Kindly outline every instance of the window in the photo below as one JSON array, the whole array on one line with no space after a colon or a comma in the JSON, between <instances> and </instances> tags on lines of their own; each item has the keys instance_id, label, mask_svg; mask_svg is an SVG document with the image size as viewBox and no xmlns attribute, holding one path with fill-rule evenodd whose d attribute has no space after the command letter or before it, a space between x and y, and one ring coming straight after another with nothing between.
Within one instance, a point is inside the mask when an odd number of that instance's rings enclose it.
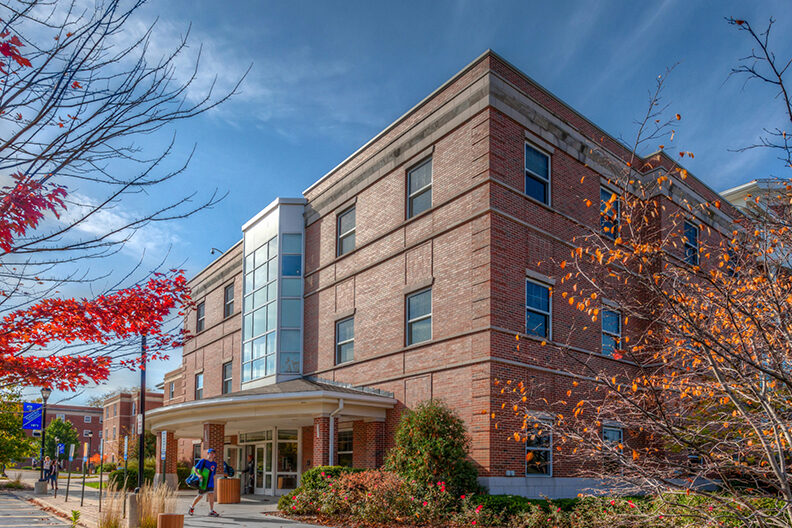
<instances>
[{"instance_id":1,"label":"window","mask_svg":"<svg viewBox=\"0 0 792 528\"><path fill-rule=\"evenodd\" d=\"M604 426L602 430L602 434L604 457L604 468L609 472L618 471L620 467L619 464L619 456L623 448L622 444L623 440L623 431L621 427Z\"/></svg>"},{"instance_id":2,"label":"window","mask_svg":"<svg viewBox=\"0 0 792 528\"><path fill-rule=\"evenodd\" d=\"M222 394L229 394L232 390L232 372L233 362L228 362L223 365Z\"/></svg>"},{"instance_id":3,"label":"window","mask_svg":"<svg viewBox=\"0 0 792 528\"><path fill-rule=\"evenodd\" d=\"M278 366L278 372L282 374L299 373L301 369L301 359L302 341L301 337L302 315L302 293L299 283L301 279L291 279L285 277L300 277L302 262L302 234L283 234L282 249L283 253L282 262L283 287L281 292L280 311L280 336Z\"/></svg>"},{"instance_id":4,"label":"window","mask_svg":"<svg viewBox=\"0 0 792 528\"><path fill-rule=\"evenodd\" d=\"M85 416L84 417L84 423L91 423L92 421L92 417L87 415Z\"/></svg>"},{"instance_id":5,"label":"window","mask_svg":"<svg viewBox=\"0 0 792 528\"><path fill-rule=\"evenodd\" d=\"M92 435L92 434L91 430L87 429L84 429L83 432L83 437L91 437Z\"/></svg>"},{"instance_id":6,"label":"window","mask_svg":"<svg viewBox=\"0 0 792 528\"><path fill-rule=\"evenodd\" d=\"M224 292L224 318L230 317L234 312L234 285L230 284L225 287Z\"/></svg>"},{"instance_id":7,"label":"window","mask_svg":"<svg viewBox=\"0 0 792 528\"><path fill-rule=\"evenodd\" d=\"M350 317L336 323L336 364L340 364L354 359L354 318Z\"/></svg>"},{"instance_id":8,"label":"window","mask_svg":"<svg viewBox=\"0 0 792 528\"><path fill-rule=\"evenodd\" d=\"M240 367L240 378L242 383L265 376L275 374L276 358L278 307L279 245L280 240L277 236L261 243L259 247L245 248L246 254L244 266L245 270L245 277L243 285L243 340L242 361ZM302 282L298 279L282 279L284 293L288 281ZM285 250L294 241L287 243L284 237L283 245Z\"/></svg>"},{"instance_id":9,"label":"window","mask_svg":"<svg viewBox=\"0 0 792 528\"><path fill-rule=\"evenodd\" d=\"M526 435L526 476L543 475L552 476L552 429L549 421L541 420L536 420L528 429Z\"/></svg>"},{"instance_id":10,"label":"window","mask_svg":"<svg viewBox=\"0 0 792 528\"><path fill-rule=\"evenodd\" d=\"M195 443L197 444L193 444L193 466L197 464L201 459L202 458L201 453L201 444L199 443Z\"/></svg>"},{"instance_id":11,"label":"window","mask_svg":"<svg viewBox=\"0 0 792 528\"><path fill-rule=\"evenodd\" d=\"M697 265L699 261L699 231L697 227L690 222L686 221L684 223L684 238L685 262L691 265Z\"/></svg>"},{"instance_id":12,"label":"window","mask_svg":"<svg viewBox=\"0 0 792 528\"><path fill-rule=\"evenodd\" d=\"M411 345L432 339L431 320L431 289L427 289L422 291L412 294L407 297L407 345Z\"/></svg>"},{"instance_id":13,"label":"window","mask_svg":"<svg viewBox=\"0 0 792 528\"><path fill-rule=\"evenodd\" d=\"M616 447L623 443L623 432L622 428L618 427L611 427L605 426L602 431L603 437L603 444L610 445Z\"/></svg>"},{"instance_id":14,"label":"window","mask_svg":"<svg viewBox=\"0 0 792 528\"><path fill-rule=\"evenodd\" d=\"M203 393L203 373L195 374L195 400L199 400L202 399Z\"/></svg>"},{"instance_id":15,"label":"window","mask_svg":"<svg viewBox=\"0 0 792 528\"><path fill-rule=\"evenodd\" d=\"M114 426L113 429L112 439L115 440L117 436L116 426Z\"/></svg>"},{"instance_id":16,"label":"window","mask_svg":"<svg viewBox=\"0 0 792 528\"><path fill-rule=\"evenodd\" d=\"M600 188L600 220L601 230L604 235L615 240L618 235L620 219L620 203L617 194L605 188Z\"/></svg>"},{"instance_id":17,"label":"window","mask_svg":"<svg viewBox=\"0 0 792 528\"><path fill-rule=\"evenodd\" d=\"M170 382L169 385L169 399L174 399L175 395L175 382Z\"/></svg>"},{"instance_id":18,"label":"window","mask_svg":"<svg viewBox=\"0 0 792 528\"><path fill-rule=\"evenodd\" d=\"M351 430L338 431L338 449L337 453L338 457L337 462L337 466L352 467L353 463L353 431Z\"/></svg>"},{"instance_id":19,"label":"window","mask_svg":"<svg viewBox=\"0 0 792 528\"><path fill-rule=\"evenodd\" d=\"M99 438L102 439L103 437L103 431L100 430L99 433Z\"/></svg>"},{"instance_id":20,"label":"window","mask_svg":"<svg viewBox=\"0 0 792 528\"><path fill-rule=\"evenodd\" d=\"M117 416L118 410L118 403L117 403L113 405L113 415L114 417Z\"/></svg>"},{"instance_id":21,"label":"window","mask_svg":"<svg viewBox=\"0 0 792 528\"><path fill-rule=\"evenodd\" d=\"M57 414L56 415L56 419L58 419L62 421L65 421L65 413L59 413Z\"/></svg>"},{"instance_id":22,"label":"window","mask_svg":"<svg viewBox=\"0 0 792 528\"><path fill-rule=\"evenodd\" d=\"M136 402L133 401L132 404L132 410L131 412L132 416L136 415Z\"/></svg>"},{"instance_id":23,"label":"window","mask_svg":"<svg viewBox=\"0 0 792 528\"><path fill-rule=\"evenodd\" d=\"M526 143L525 148L525 194L545 204L549 204L550 168L550 157L546 154L540 151Z\"/></svg>"},{"instance_id":24,"label":"window","mask_svg":"<svg viewBox=\"0 0 792 528\"><path fill-rule=\"evenodd\" d=\"M196 331L199 332L203 331L205 327L205 303L201 302L197 307Z\"/></svg>"},{"instance_id":25,"label":"window","mask_svg":"<svg viewBox=\"0 0 792 528\"><path fill-rule=\"evenodd\" d=\"M526 280L526 334L533 335L538 337L549 338L551 334L551 317L550 294L550 288L546 285L535 282L531 280Z\"/></svg>"},{"instance_id":26,"label":"window","mask_svg":"<svg viewBox=\"0 0 792 528\"><path fill-rule=\"evenodd\" d=\"M355 247L356 213L354 205L339 215L337 221L337 255L341 256L353 250Z\"/></svg>"},{"instance_id":27,"label":"window","mask_svg":"<svg viewBox=\"0 0 792 528\"><path fill-rule=\"evenodd\" d=\"M622 332L622 324L620 311L608 308L603 308L601 321L602 327L602 354L608 356L612 356L614 351L619 348Z\"/></svg>"},{"instance_id":28,"label":"window","mask_svg":"<svg viewBox=\"0 0 792 528\"><path fill-rule=\"evenodd\" d=\"M99 416L99 422L100 424L103 423L103 416Z\"/></svg>"},{"instance_id":29,"label":"window","mask_svg":"<svg viewBox=\"0 0 792 528\"><path fill-rule=\"evenodd\" d=\"M408 172L407 179L407 217L411 218L431 208L432 204L432 161L430 158Z\"/></svg>"}]
</instances>

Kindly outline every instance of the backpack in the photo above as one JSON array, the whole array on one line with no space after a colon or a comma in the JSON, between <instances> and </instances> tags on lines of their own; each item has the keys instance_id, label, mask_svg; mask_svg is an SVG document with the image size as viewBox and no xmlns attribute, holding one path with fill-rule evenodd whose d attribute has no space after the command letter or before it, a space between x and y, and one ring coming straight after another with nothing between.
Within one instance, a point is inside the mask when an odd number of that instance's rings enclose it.
<instances>
[{"instance_id":1,"label":"backpack","mask_svg":"<svg viewBox=\"0 0 792 528\"><path fill-rule=\"evenodd\" d=\"M195 468L193 468L189 476L185 480L185 485L191 488L196 489L200 486L200 478L197 473Z\"/></svg>"},{"instance_id":2,"label":"backpack","mask_svg":"<svg viewBox=\"0 0 792 528\"><path fill-rule=\"evenodd\" d=\"M224 467L224 472L227 477L233 477L235 472L235 471L232 466L230 466L227 462L223 461Z\"/></svg>"}]
</instances>

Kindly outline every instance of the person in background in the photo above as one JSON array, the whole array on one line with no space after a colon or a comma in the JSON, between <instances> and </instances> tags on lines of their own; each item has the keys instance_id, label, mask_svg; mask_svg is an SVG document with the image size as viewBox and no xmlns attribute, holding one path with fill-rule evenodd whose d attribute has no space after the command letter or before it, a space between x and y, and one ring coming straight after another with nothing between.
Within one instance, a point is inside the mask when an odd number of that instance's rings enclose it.
<instances>
[{"instance_id":1,"label":"person in background","mask_svg":"<svg viewBox=\"0 0 792 528\"><path fill-rule=\"evenodd\" d=\"M196 505L205 494L209 504L210 510L208 515L212 517L219 517L219 515L214 509L215 496L214 493L214 479L217 467L215 460L216 453L214 449L208 449L206 458L202 458L191 471L199 476L200 482L197 491L198 494L187 513L192 516Z\"/></svg>"},{"instance_id":2,"label":"person in background","mask_svg":"<svg viewBox=\"0 0 792 528\"><path fill-rule=\"evenodd\" d=\"M51 462L49 477L50 484L52 489L56 491L58 490L58 478L60 470L60 463L57 458Z\"/></svg>"},{"instance_id":3,"label":"person in background","mask_svg":"<svg viewBox=\"0 0 792 528\"><path fill-rule=\"evenodd\" d=\"M246 474L245 485L245 493L252 494L254 491L254 485L255 467L254 458L251 453L248 457L246 468L241 473Z\"/></svg>"},{"instance_id":4,"label":"person in background","mask_svg":"<svg viewBox=\"0 0 792 528\"><path fill-rule=\"evenodd\" d=\"M45 456L43 463L44 475L44 481L49 481L52 462L49 456Z\"/></svg>"}]
</instances>

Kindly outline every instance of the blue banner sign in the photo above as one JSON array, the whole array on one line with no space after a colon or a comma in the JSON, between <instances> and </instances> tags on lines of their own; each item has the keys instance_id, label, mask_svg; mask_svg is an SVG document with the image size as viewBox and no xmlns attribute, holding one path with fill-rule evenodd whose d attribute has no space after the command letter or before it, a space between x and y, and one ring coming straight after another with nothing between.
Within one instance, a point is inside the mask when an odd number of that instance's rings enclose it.
<instances>
[{"instance_id":1,"label":"blue banner sign","mask_svg":"<svg viewBox=\"0 0 792 528\"><path fill-rule=\"evenodd\" d=\"M57 446L57 451L59 455L65 453L65 444L63 443L58 443Z\"/></svg>"},{"instance_id":2,"label":"blue banner sign","mask_svg":"<svg viewBox=\"0 0 792 528\"><path fill-rule=\"evenodd\" d=\"M42 404L25 402L23 405L23 429L28 430L42 430Z\"/></svg>"}]
</instances>

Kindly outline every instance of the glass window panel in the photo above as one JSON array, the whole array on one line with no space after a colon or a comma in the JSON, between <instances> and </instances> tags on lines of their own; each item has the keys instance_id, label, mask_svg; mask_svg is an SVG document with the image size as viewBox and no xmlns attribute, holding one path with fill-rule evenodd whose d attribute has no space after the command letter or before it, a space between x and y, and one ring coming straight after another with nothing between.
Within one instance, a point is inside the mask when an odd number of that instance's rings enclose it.
<instances>
[{"instance_id":1,"label":"glass window panel","mask_svg":"<svg viewBox=\"0 0 792 528\"><path fill-rule=\"evenodd\" d=\"M602 354L608 356L612 355L614 351L618 346L617 339L614 337L606 334L602 334Z\"/></svg>"},{"instance_id":2,"label":"glass window panel","mask_svg":"<svg viewBox=\"0 0 792 528\"><path fill-rule=\"evenodd\" d=\"M601 196L601 212L600 223L602 232L614 240L617 236L620 208L618 200L611 202L610 201L614 194L609 190L601 188L600 192Z\"/></svg>"},{"instance_id":3,"label":"glass window panel","mask_svg":"<svg viewBox=\"0 0 792 528\"><path fill-rule=\"evenodd\" d=\"M277 258L272 258L268 263L268 276L270 280L276 280L278 276L278 269Z\"/></svg>"},{"instance_id":4,"label":"glass window panel","mask_svg":"<svg viewBox=\"0 0 792 528\"><path fill-rule=\"evenodd\" d=\"M281 330L281 351L286 352L300 352L300 330Z\"/></svg>"},{"instance_id":5,"label":"glass window panel","mask_svg":"<svg viewBox=\"0 0 792 528\"><path fill-rule=\"evenodd\" d=\"M409 332L409 340L408 344L413 344L425 341L431 339L431 318L428 318L410 323Z\"/></svg>"},{"instance_id":6,"label":"glass window panel","mask_svg":"<svg viewBox=\"0 0 792 528\"><path fill-rule=\"evenodd\" d=\"M354 321L353 317L348 319L344 320L337 323L337 342L341 342L350 340L354 338Z\"/></svg>"},{"instance_id":7,"label":"glass window panel","mask_svg":"<svg viewBox=\"0 0 792 528\"><path fill-rule=\"evenodd\" d=\"M527 463L526 466L526 473L531 474L550 475L550 462L551 452L548 450L529 450L526 454Z\"/></svg>"},{"instance_id":8,"label":"glass window panel","mask_svg":"<svg viewBox=\"0 0 792 528\"><path fill-rule=\"evenodd\" d=\"M280 353L280 373L299 373L300 367L300 353L295 353L290 352L288 353Z\"/></svg>"},{"instance_id":9,"label":"glass window panel","mask_svg":"<svg viewBox=\"0 0 792 528\"><path fill-rule=\"evenodd\" d=\"M301 263L302 257L299 255L285 255L281 258L283 259L282 266L283 266L282 271L284 276L297 276L297 277L301 276Z\"/></svg>"},{"instance_id":10,"label":"glass window panel","mask_svg":"<svg viewBox=\"0 0 792 528\"><path fill-rule=\"evenodd\" d=\"M266 375L265 370L265 366L264 359L257 359L252 362L252 370L251 379L256 379L262 377Z\"/></svg>"},{"instance_id":11,"label":"glass window panel","mask_svg":"<svg viewBox=\"0 0 792 528\"><path fill-rule=\"evenodd\" d=\"M352 232L339 239L339 255L343 255L355 249L355 232Z\"/></svg>"},{"instance_id":12,"label":"glass window panel","mask_svg":"<svg viewBox=\"0 0 792 528\"><path fill-rule=\"evenodd\" d=\"M525 168L537 176L545 180L549 179L549 160L548 156L536 149L526 145L525 152Z\"/></svg>"},{"instance_id":13,"label":"glass window panel","mask_svg":"<svg viewBox=\"0 0 792 528\"><path fill-rule=\"evenodd\" d=\"M338 346L338 354L337 363L342 363L354 360L354 342L349 342Z\"/></svg>"},{"instance_id":14,"label":"glass window panel","mask_svg":"<svg viewBox=\"0 0 792 528\"><path fill-rule=\"evenodd\" d=\"M426 290L426 291L412 295L408 297L408 319L415 319L415 318L427 315L431 312L431 290Z\"/></svg>"},{"instance_id":15,"label":"glass window panel","mask_svg":"<svg viewBox=\"0 0 792 528\"><path fill-rule=\"evenodd\" d=\"M298 431L295 429L279 429L277 436L278 440L298 440Z\"/></svg>"},{"instance_id":16,"label":"glass window panel","mask_svg":"<svg viewBox=\"0 0 792 528\"><path fill-rule=\"evenodd\" d=\"M688 222L685 222L684 227L684 235L687 240L687 244L693 244L693 245L697 244L698 238L698 231L696 227L692 224Z\"/></svg>"},{"instance_id":17,"label":"glass window panel","mask_svg":"<svg viewBox=\"0 0 792 528\"><path fill-rule=\"evenodd\" d=\"M254 273L254 288L259 288L263 286L267 283L267 266L263 266L256 269Z\"/></svg>"},{"instance_id":18,"label":"glass window panel","mask_svg":"<svg viewBox=\"0 0 792 528\"><path fill-rule=\"evenodd\" d=\"M269 259L271 259L275 256L276 256L278 252L277 243L277 237L273 237L268 243L268 255Z\"/></svg>"},{"instance_id":19,"label":"glass window panel","mask_svg":"<svg viewBox=\"0 0 792 528\"><path fill-rule=\"evenodd\" d=\"M550 448L551 428L549 424L540 422L529 428L526 434L526 446L530 448Z\"/></svg>"},{"instance_id":20,"label":"glass window panel","mask_svg":"<svg viewBox=\"0 0 792 528\"><path fill-rule=\"evenodd\" d=\"M275 330L277 325L277 303L272 302L267 305L267 326L266 324L267 331Z\"/></svg>"},{"instance_id":21,"label":"glass window panel","mask_svg":"<svg viewBox=\"0 0 792 528\"><path fill-rule=\"evenodd\" d=\"M266 358L266 369L267 375L271 375L275 374L275 360L276 356L277 355L273 354L272 355L268 355Z\"/></svg>"},{"instance_id":22,"label":"glass window panel","mask_svg":"<svg viewBox=\"0 0 792 528\"><path fill-rule=\"evenodd\" d=\"M252 253L245 257L245 267L246 271L251 271L254 267L254 254Z\"/></svg>"},{"instance_id":23,"label":"glass window panel","mask_svg":"<svg viewBox=\"0 0 792 528\"><path fill-rule=\"evenodd\" d=\"M611 334L621 335L620 313L616 311L610 310L602 310L602 330Z\"/></svg>"},{"instance_id":24,"label":"glass window panel","mask_svg":"<svg viewBox=\"0 0 792 528\"><path fill-rule=\"evenodd\" d=\"M548 202L547 197L547 183L543 182L529 174L526 174L525 183L525 194L541 202L546 203Z\"/></svg>"},{"instance_id":25,"label":"glass window panel","mask_svg":"<svg viewBox=\"0 0 792 528\"><path fill-rule=\"evenodd\" d=\"M255 266L258 267L262 266L267 260L267 248L266 244L258 248L255 252Z\"/></svg>"},{"instance_id":26,"label":"glass window panel","mask_svg":"<svg viewBox=\"0 0 792 528\"><path fill-rule=\"evenodd\" d=\"M252 342L253 350L253 358L260 358L266 355L266 337L260 337Z\"/></svg>"},{"instance_id":27,"label":"glass window panel","mask_svg":"<svg viewBox=\"0 0 792 528\"><path fill-rule=\"evenodd\" d=\"M339 216L339 223L338 227L339 235L341 235L355 228L355 208L353 207L345 212Z\"/></svg>"},{"instance_id":28,"label":"glass window panel","mask_svg":"<svg viewBox=\"0 0 792 528\"><path fill-rule=\"evenodd\" d=\"M253 318L251 314L245 316L244 321L244 339L248 339L252 337L253 327Z\"/></svg>"},{"instance_id":29,"label":"glass window panel","mask_svg":"<svg viewBox=\"0 0 792 528\"><path fill-rule=\"evenodd\" d=\"M431 192L431 188L430 188L410 198L409 205L410 217L415 216L431 208L431 203L432 197Z\"/></svg>"},{"instance_id":30,"label":"glass window panel","mask_svg":"<svg viewBox=\"0 0 792 528\"><path fill-rule=\"evenodd\" d=\"M253 336L257 336L262 334L267 331L267 312L266 308L260 308L253 313Z\"/></svg>"},{"instance_id":31,"label":"glass window panel","mask_svg":"<svg viewBox=\"0 0 792 528\"><path fill-rule=\"evenodd\" d=\"M246 293L252 292L253 288L254 288L253 281L253 273L251 272L252 273L247 273L245 276L245 281L244 285Z\"/></svg>"},{"instance_id":32,"label":"glass window panel","mask_svg":"<svg viewBox=\"0 0 792 528\"><path fill-rule=\"evenodd\" d=\"M549 299L549 288L529 281L526 281L526 305L531 308L546 312L550 312Z\"/></svg>"},{"instance_id":33,"label":"glass window panel","mask_svg":"<svg viewBox=\"0 0 792 528\"><path fill-rule=\"evenodd\" d=\"M617 444L622 442L623 438L622 430L618 428L609 427L605 427L603 430L603 441L606 443L610 443Z\"/></svg>"},{"instance_id":34,"label":"glass window panel","mask_svg":"<svg viewBox=\"0 0 792 528\"><path fill-rule=\"evenodd\" d=\"M252 342L248 342L243 345L243 351L242 360L243 362L247 362L251 360L252 358Z\"/></svg>"},{"instance_id":35,"label":"glass window panel","mask_svg":"<svg viewBox=\"0 0 792 528\"><path fill-rule=\"evenodd\" d=\"M275 300L277 295L277 281L272 281L267 287L267 295L266 297L268 302Z\"/></svg>"},{"instance_id":36,"label":"glass window panel","mask_svg":"<svg viewBox=\"0 0 792 528\"><path fill-rule=\"evenodd\" d=\"M256 449L256 480L255 484L256 488L263 488L264 460L264 449L260 447Z\"/></svg>"},{"instance_id":37,"label":"glass window panel","mask_svg":"<svg viewBox=\"0 0 792 528\"><path fill-rule=\"evenodd\" d=\"M282 249L281 249L283 253L302 254L302 238L301 234L284 234L282 242Z\"/></svg>"},{"instance_id":38,"label":"glass window panel","mask_svg":"<svg viewBox=\"0 0 792 528\"><path fill-rule=\"evenodd\" d=\"M411 171L408 176L408 183L409 187L408 192L410 195L432 183L432 163L430 159L428 161L417 167Z\"/></svg>"},{"instance_id":39,"label":"glass window panel","mask_svg":"<svg viewBox=\"0 0 792 528\"><path fill-rule=\"evenodd\" d=\"M253 309L254 304L253 299L254 301L253 295L249 295L245 297L244 302L244 310L247 312Z\"/></svg>"},{"instance_id":40,"label":"glass window panel","mask_svg":"<svg viewBox=\"0 0 792 528\"><path fill-rule=\"evenodd\" d=\"M254 306L258 308L264 305L268 302L267 295L268 287L266 287L256 291L254 295ZM266 269L265 267L260 269Z\"/></svg>"},{"instance_id":41,"label":"glass window panel","mask_svg":"<svg viewBox=\"0 0 792 528\"><path fill-rule=\"evenodd\" d=\"M528 310L526 313L526 333L540 337L548 337L548 315Z\"/></svg>"},{"instance_id":42,"label":"glass window panel","mask_svg":"<svg viewBox=\"0 0 792 528\"><path fill-rule=\"evenodd\" d=\"M247 363L243 365L242 366L242 380L244 381L248 381L252 379L251 368L251 363Z\"/></svg>"},{"instance_id":43,"label":"glass window panel","mask_svg":"<svg viewBox=\"0 0 792 528\"><path fill-rule=\"evenodd\" d=\"M297 487L297 477L293 475L279 475L278 479L278 483L281 488L279 489L289 490L293 489Z\"/></svg>"},{"instance_id":44,"label":"glass window panel","mask_svg":"<svg viewBox=\"0 0 792 528\"><path fill-rule=\"evenodd\" d=\"M276 340L277 332L273 331L266 335L266 339L267 343L266 346L267 354L274 354L276 350Z\"/></svg>"},{"instance_id":45,"label":"glass window panel","mask_svg":"<svg viewBox=\"0 0 792 528\"><path fill-rule=\"evenodd\" d=\"M302 293L301 289L302 283L302 279L293 279L285 278L281 281L282 295L284 297L301 297Z\"/></svg>"},{"instance_id":46,"label":"glass window panel","mask_svg":"<svg viewBox=\"0 0 792 528\"><path fill-rule=\"evenodd\" d=\"M338 436L338 451L353 451L353 430L346 430L344 431L339 431Z\"/></svg>"},{"instance_id":47,"label":"glass window panel","mask_svg":"<svg viewBox=\"0 0 792 528\"><path fill-rule=\"evenodd\" d=\"M337 465L344 467L352 467L353 461L353 453L337 453Z\"/></svg>"},{"instance_id":48,"label":"glass window panel","mask_svg":"<svg viewBox=\"0 0 792 528\"><path fill-rule=\"evenodd\" d=\"M298 299L283 299L281 302L281 326L289 328L299 328L301 325L301 301Z\"/></svg>"}]
</instances>

